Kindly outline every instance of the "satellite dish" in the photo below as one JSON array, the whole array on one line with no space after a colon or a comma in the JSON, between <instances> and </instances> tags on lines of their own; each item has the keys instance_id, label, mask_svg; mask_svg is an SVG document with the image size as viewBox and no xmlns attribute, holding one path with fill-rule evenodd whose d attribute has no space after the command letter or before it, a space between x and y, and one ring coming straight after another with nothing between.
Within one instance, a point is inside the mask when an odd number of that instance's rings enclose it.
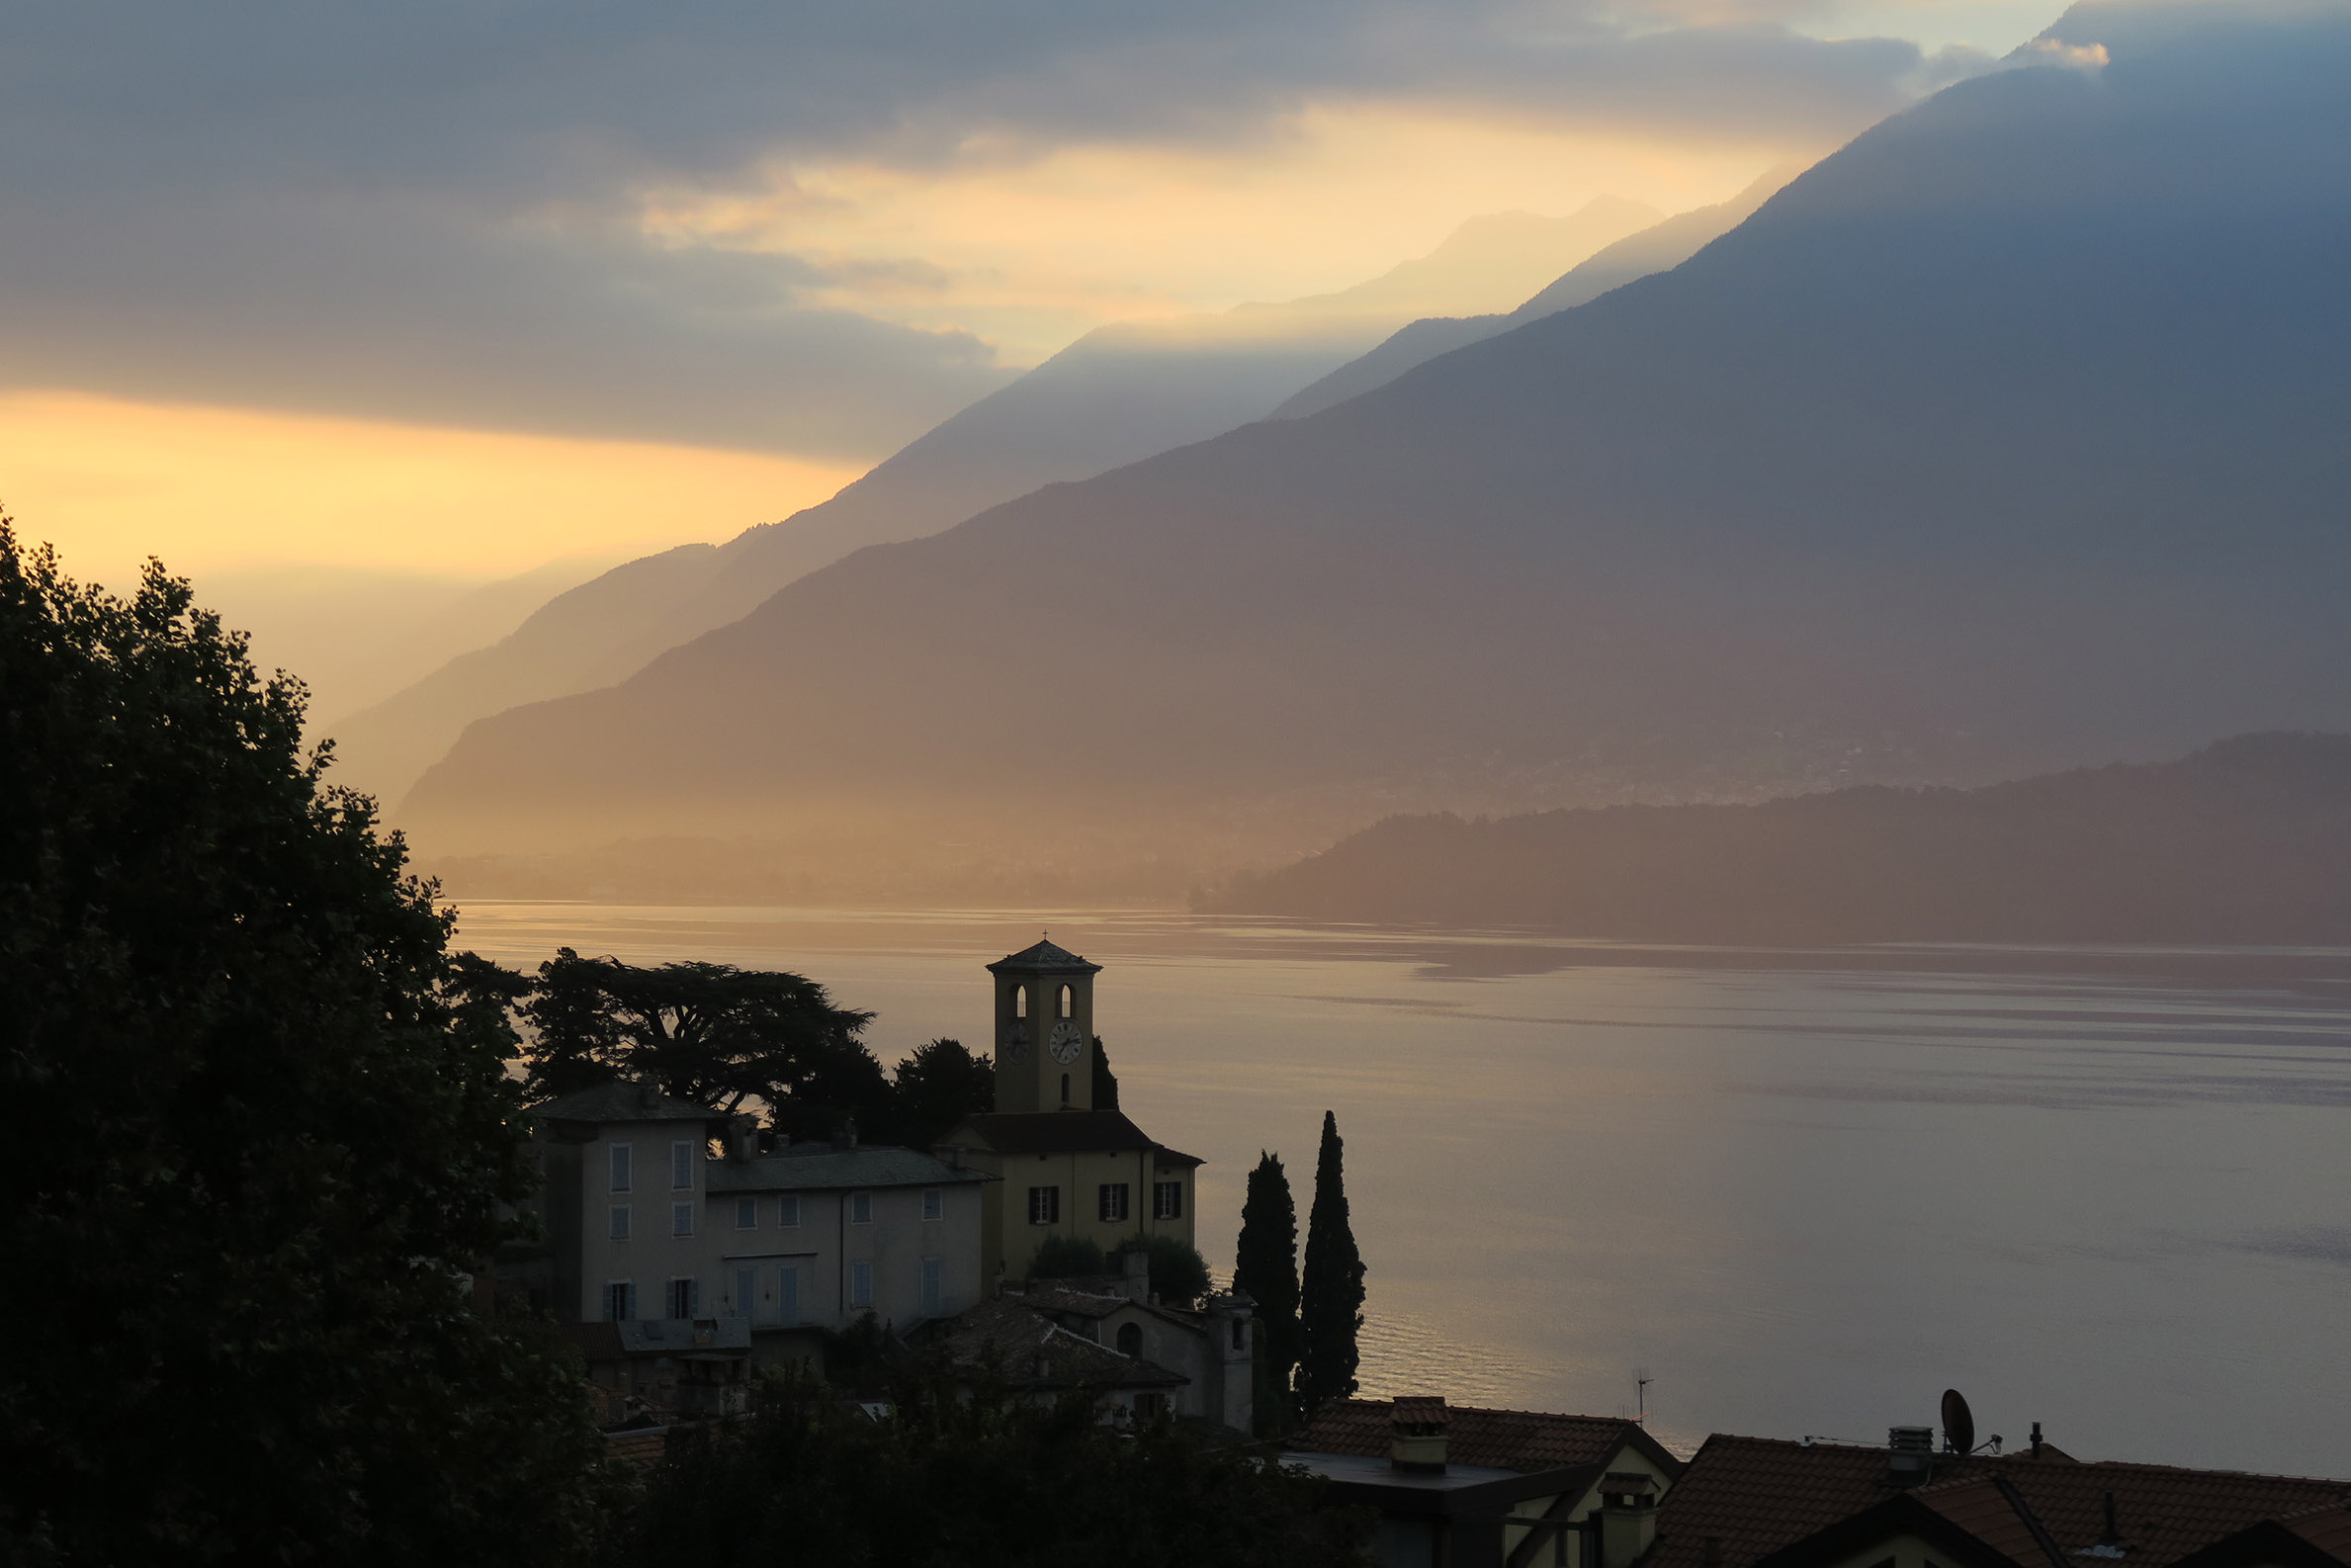
<instances>
[{"instance_id":1,"label":"satellite dish","mask_svg":"<svg viewBox=\"0 0 2351 1568\"><path fill-rule=\"evenodd\" d=\"M1957 1389L1947 1389L1942 1397L1941 1413L1947 1446L1950 1451L1964 1455L1972 1452L1975 1445L1974 1423L1968 1403Z\"/></svg>"}]
</instances>

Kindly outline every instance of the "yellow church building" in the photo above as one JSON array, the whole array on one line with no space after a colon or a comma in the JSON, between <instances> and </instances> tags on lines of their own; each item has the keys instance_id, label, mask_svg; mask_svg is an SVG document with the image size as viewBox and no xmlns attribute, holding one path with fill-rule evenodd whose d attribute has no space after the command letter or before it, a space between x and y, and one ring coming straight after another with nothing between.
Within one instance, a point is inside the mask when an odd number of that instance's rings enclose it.
<instances>
[{"instance_id":1,"label":"yellow church building","mask_svg":"<svg viewBox=\"0 0 2351 1568\"><path fill-rule=\"evenodd\" d=\"M1039 1248L1052 1236L1089 1239L1106 1252L1138 1236L1167 1236L1194 1246L1194 1174L1202 1161L1156 1143L1117 1108L1095 1106L1094 981L1101 967L1045 940L988 966L995 982L996 1109L964 1118L933 1150L942 1160L1000 1178L985 1184L981 1250L984 1279L1024 1279Z\"/></svg>"}]
</instances>

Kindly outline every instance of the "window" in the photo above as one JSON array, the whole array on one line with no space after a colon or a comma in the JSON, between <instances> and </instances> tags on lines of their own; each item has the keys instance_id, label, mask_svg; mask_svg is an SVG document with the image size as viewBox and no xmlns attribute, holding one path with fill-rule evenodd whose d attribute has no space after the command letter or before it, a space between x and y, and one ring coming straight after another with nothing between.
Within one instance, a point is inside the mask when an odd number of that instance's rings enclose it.
<instances>
[{"instance_id":1,"label":"window","mask_svg":"<svg viewBox=\"0 0 2351 1568\"><path fill-rule=\"evenodd\" d=\"M631 1191L633 1145L626 1143L615 1143L609 1149L610 1170L609 1188L615 1193Z\"/></svg>"},{"instance_id":2,"label":"window","mask_svg":"<svg viewBox=\"0 0 2351 1568\"><path fill-rule=\"evenodd\" d=\"M1029 1223L1036 1225L1056 1225L1060 1220L1059 1186L1036 1186L1028 1189L1028 1207Z\"/></svg>"},{"instance_id":3,"label":"window","mask_svg":"<svg viewBox=\"0 0 2351 1568\"><path fill-rule=\"evenodd\" d=\"M781 1197L779 1204L779 1227L794 1228L800 1226L800 1198L795 1194L787 1194Z\"/></svg>"},{"instance_id":4,"label":"window","mask_svg":"<svg viewBox=\"0 0 2351 1568\"><path fill-rule=\"evenodd\" d=\"M1156 1391L1145 1391L1137 1394L1134 1399L1133 1408L1136 1417L1144 1419L1156 1419L1163 1411L1165 1396Z\"/></svg>"},{"instance_id":5,"label":"window","mask_svg":"<svg viewBox=\"0 0 2351 1568\"><path fill-rule=\"evenodd\" d=\"M926 1315L937 1316L942 1309L943 1289L943 1260L936 1258L923 1258L920 1263L921 1311Z\"/></svg>"},{"instance_id":6,"label":"window","mask_svg":"<svg viewBox=\"0 0 2351 1568\"><path fill-rule=\"evenodd\" d=\"M677 1190L691 1190L694 1184L695 1149L693 1143L686 1141L676 1141L671 1144L672 1187Z\"/></svg>"},{"instance_id":7,"label":"window","mask_svg":"<svg viewBox=\"0 0 2351 1568\"><path fill-rule=\"evenodd\" d=\"M795 1265L784 1265L778 1269L776 1302L774 1310L774 1321L794 1325L802 1321L798 1299L799 1271Z\"/></svg>"},{"instance_id":8,"label":"window","mask_svg":"<svg viewBox=\"0 0 2351 1568\"><path fill-rule=\"evenodd\" d=\"M671 1207L672 1211L672 1237L691 1237L694 1233L694 1206L690 1203L673 1203Z\"/></svg>"},{"instance_id":9,"label":"window","mask_svg":"<svg viewBox=\"0 0 2351 1568\"><path fill-rule=\"evenodd\" d=\"M758 1220L758 1199L754 1196L738 1197L736 1208L736 1229L740 1230L753 1230L757 1228Z\"/></svg>"},{"instance_id":10,"label":"window","mask_svg":"<svg viewBox=\"0 0 2351 1568\"><path fill-rule=\"evenodd\" d=\"M636 1305L633 1281L608 1281L606 1288L606 1313L608 1321L633 1321L636 1317Z\"/></svg>"},{"instance_id":11,"label":"window","mask_svg":"<svg viewBox=\"0 0 2351 1568\"><path fill-rule=\"evenodd\" d=\"M667 1281L665 1308L667 1317L674 1319L690 1319L698 1316L698 1280L678 1276Z\"/></svg>"},{"instance_id":12,"label":"window","mask_svg":"<svg viewBox=\"0 0 2351 1568\"><path fill-rule=\"evenodd\" d=\"M756 1297L756 1270L752 1268L739 1268L735 1273L735 1294L733 1304L734 1315L748 1318L755 1315Z\"/></svg>"},{"instance_id":13,"label":"window","mask_svg":"<svg viewBox=\"0 0 2351 1568\"><path fill-rule=\"evenodd\" d=\"M1143 1337L1140 1325L1131 1322L1118 1327L1115 1339L1116 1349L1120 1354L1138 1359L1142 1354Z\"/></svg>"},{"instance_id":14,"label":"window","mask_svg":"<svg viewBox=\"0 0 2351 1568\"><path fill-rule=\"evenodd\" d=\"M1114 1223L1128 1220L1130 1187L1125 1183L1102 1183L1098 1190L1098 1219L1103 1222Z\"/></svg>"},{"instance_id":15,"label":"window","mask_svg":"<svg viewBox=\"0 0 2351 1568\"><path fill-rule=\"evenodd\" d=\"M1017 1019L1026 1019L1028 1015L1028 996L1027 989L1024 985L1015 987L1013 995L1013 1016Z\"/></svg>"},{"instance_id":16,"label":"window","mask_svg":"<svg viewBox=\"0 0 2351 1568\"><path fill-rule=\"evenodd\" d=\"M610 1207L610 1239L617 1242L625 1242L631 1239L631 1206L626 1204L617 1204Z\"/></svg>"},{"instance_id":17,"label":"window","mask_svg":"<svg viewBox=\"0 0 2351 1568\"><path fill-rule=\"evenodd\" d=\"M1058 1017L1062 1019L1072 1018L1073 988L1067 984L1059 988L1058 1001Z\"/></svg>"},{"instance_id":18,"label":"window","mask_svg":"<svg viewBox=\"0 0 2351 1568\"><path fill-rule=\"evenodd\" d=\"M872 1194L866 1191L857 1191L850 1194L848 1200L848 1219L850 1224L870 1224L872 1219Z\"/></svg>"},{"instance_id":19,"label":"window","mask_svg":"<svg viewBox=\"0 0 2351 1568\"><path fill-rule=\"evenodd\" d=\"M925 1221L937 1221L943 1219L943 1190L938 1188L927 1188L922 1191L921 1218Z\"/></svg>"},{"instance_id":20,"label":"window","mask_svg":"<svg viewBox=\"0 0 2351 1568\"><path fill-rule=\"evenodd\" d=\"M849 1305L853 1307L871 1307L873 1300L872 1263L863 1261L850 1263L848 1287L849 1295Z\"/></svg>"},{"instance_id":21,"label":"window","mask_svg":"<svg viewBox=\"0 0 2351 1568\"><path fill-rule=\"evenodd\" d=\"M1065 1073L1061 1076L1060 1087L1060 1093L1061 1103L1066 1106L1071 1103L1070 1093L1071 1089L1071 1076Z\"/></svg>"},{"instance_id":22,"label":"window","mask_svg":"<svg viewBox=\"0 0 2351 1568\"><path fill-rule=\"evenodd\" d=\"M1154 1217L1162 1221L1181 1218L1183 1210L1183 1190L1181 1181L1160 1181L1154 1185Z\"/></svg>"},{"instance_id":23,"label":"window","mask_svg":"<svg viewBox=\"0 0 2351 1568\"><path fill-rule=\"evenodd\" d=\"M1231 1324L1231 1347L1236 1351L1246 1351L1249 1348L1249 1328L1250 1320L1236 1317Z\"/></svg>"}]
</instances>

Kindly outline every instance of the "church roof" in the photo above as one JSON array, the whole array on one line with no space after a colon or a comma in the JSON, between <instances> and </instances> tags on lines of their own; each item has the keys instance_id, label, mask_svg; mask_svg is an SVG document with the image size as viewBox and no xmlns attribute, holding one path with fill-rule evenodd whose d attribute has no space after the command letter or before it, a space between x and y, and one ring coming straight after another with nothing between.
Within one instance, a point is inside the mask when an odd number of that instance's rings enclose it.
<instances>
[{"instance_id":1,"label":"church roof","mask_svg":"<svg viewBox=\"0 0 2351 1568\"><path fill-rule=\"evenodd\" d=\"M992 973L1037 973L1041 974L1097 973L1102 968L1047 940L1041 940L1030 947L987 966Z\"/></svg>"},{"instance_id":2,"label":"church roof","mask_svg":"<svg viewBox=\"0 0 2351 1568\"><path fill-rule=\"evenodd\" d=\"M997 1153L1015 1154L1152 1152L1158 1165L1199 1165L1205 1162L1155 1142L1119 1110L1064 1108L1037 1112L992 1112L968 1114L936 1147L950 1147L975 1141L978 1146Z\"/></svg>"}]
</instances>

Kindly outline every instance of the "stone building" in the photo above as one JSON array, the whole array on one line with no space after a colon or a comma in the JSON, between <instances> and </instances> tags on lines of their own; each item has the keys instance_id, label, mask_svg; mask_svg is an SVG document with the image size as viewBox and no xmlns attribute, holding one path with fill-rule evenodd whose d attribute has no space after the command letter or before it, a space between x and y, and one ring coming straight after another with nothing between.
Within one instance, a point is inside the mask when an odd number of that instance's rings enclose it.
<instances>
[{"instance_id":1,"label":"stone building","mask_svg":"<svg viewBox=\"0 0 2351 1568\"><path fill-rule=\"evenodd\" d=\"M987 966L995 978L996 1099L994 1112L965 1117L933 1150L950 1164L999 1177L982 1192L982 1267L989 1279L1024 1279L1039 1247L1055 1236L1091 1240L1106 1251L1138 1236L1166 1236L1194 1247L1193 1176L1202 1161L1157 1143L1122 1112L1094 1105L1094 978L1101 968L1047 941Z\"/></svg>"},{"instance_id":2,"label":"stone building","mask_svg":"<svg viewBox=\"0 0 2351 1568\"><path fill-rule=\"evenodd\" d=\"M867 1314L901 1331L971 1308L985 1292L981 1243L984 1174L912 1150L841 1142L787 1145L760 1154L748 1118L729 1118L640 1083L613 1083L536 1106L533 1151L545 1179L533 1202L546 1233L545 1253L502 1272L562 1324L671 1324L673 1328L577 1335L601 1382L658 1386L727 1382L723 1360L803 1358L824 1331L842 1329ZM688 1356L696 1358L695 1378L675 1376Z\"/></svg>"}]
</instances>

